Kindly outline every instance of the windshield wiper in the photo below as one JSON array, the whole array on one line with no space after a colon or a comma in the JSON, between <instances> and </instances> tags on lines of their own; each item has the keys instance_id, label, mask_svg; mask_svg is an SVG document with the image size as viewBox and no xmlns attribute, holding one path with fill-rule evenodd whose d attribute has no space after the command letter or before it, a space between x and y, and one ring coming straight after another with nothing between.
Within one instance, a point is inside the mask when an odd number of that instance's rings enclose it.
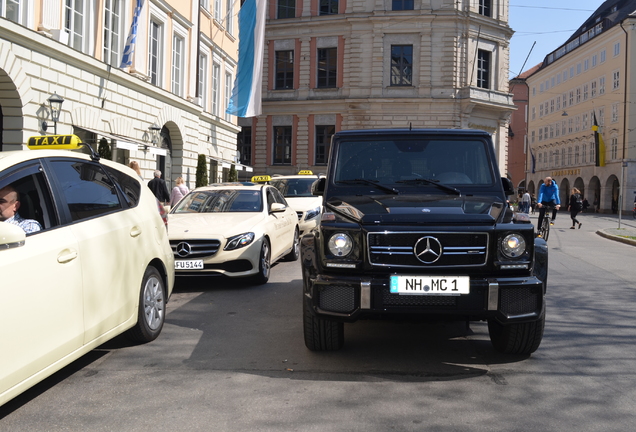
<instances>
[{"instance_id":1,"label":"windshield wiper","mask_svg":"<svg viewBox=\"0 0 636 432\"><path fill-rule=\"evenodd\" d=\"M361 178L356 178L354 179L348 179L336 181L335 183L353 184L358 183L363 183L368 184L374 186L379 189L389 193L395 194L399 194L399 191L397 189L379 184L375 181L370 180Z\"/></svg>"},{"instance_id":2,"label":"windshield wiper","mask_svg":"<svg viewBox=\"0 0 636 432\"><path fill-rule=\"evenodd\" d=\"M461 193L459 189L439 183L438 181L424 178L412 178L414 179L399 180L395 183L419 183L430 184L435 186L441 189L454 194L461 195Z\"/></svg>"}]
</instances>

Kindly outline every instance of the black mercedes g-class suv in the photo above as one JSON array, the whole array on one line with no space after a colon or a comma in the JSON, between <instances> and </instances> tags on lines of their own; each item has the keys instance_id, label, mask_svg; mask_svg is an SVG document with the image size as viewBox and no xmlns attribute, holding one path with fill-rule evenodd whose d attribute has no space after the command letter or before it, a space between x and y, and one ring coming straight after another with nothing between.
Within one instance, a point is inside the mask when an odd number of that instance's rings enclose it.
<instances>
[{"instance_id":1,"label":"black mercedes g-class suv","mask_svg":"<svg viewBox=\"0 0 636 432\"><path fill-rule=\"evenodd\" d=\"M315 183L313 193L323 196L323 211L319 227L302 237L303 311L305 344L311 350L338 350L344 344L344 323L362 319L391 317L442 320L487 321L491 341L495 349L503 353L530 354L537 349L542 339L545 320L545 296L547 280L547 244L534 236L534 228L526 214L514 213L507 202L507 196L514 193L511 181L500 176L490 135L480 130L388 129L341 131L333 137L326 177Z\"/></svg>"}]
</instances>

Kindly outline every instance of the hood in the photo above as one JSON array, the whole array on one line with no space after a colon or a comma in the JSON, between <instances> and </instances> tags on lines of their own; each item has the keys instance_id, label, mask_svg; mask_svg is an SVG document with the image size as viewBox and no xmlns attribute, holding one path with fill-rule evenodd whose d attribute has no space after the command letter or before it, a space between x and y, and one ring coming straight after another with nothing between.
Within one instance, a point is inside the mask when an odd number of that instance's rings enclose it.
<instances>
[{"instance_id":1,"label":"hood","mask_svg":"<svg viewBox=\"0 0 636 432\"><path fill-rule=\"evenodd\" d=\"M399 224L403 223L414 224L483 224L494 225L502 214L506 206L500 198L492 196L448 196L423 194L418 195L334 196L325 203L333 211L362 224Z\"/></svg>"},{"instance_id":2,"label":"hood","mask_svg":"<svg viewBox=\"0 0 636 432\"><path fill-rule=\"evenodd\" d=\"M293 210L298 212L302 212L318 207L322 206L322 197L311 196L313 197L286 197L285 199L289 205Z\"/></svg>"},{"instance_id":3,"label":"hood","mask_svg":"<svg viewBox=\"0 0 636 432\"><path fill-rule=\"evenodd\" d=\"M246 232L253 231L254 226L264 218L262 212L233 212L231 213L180 213L168 215L168 233L170 239L195 238L226 238Z\"/></svg>"}]
</instances>

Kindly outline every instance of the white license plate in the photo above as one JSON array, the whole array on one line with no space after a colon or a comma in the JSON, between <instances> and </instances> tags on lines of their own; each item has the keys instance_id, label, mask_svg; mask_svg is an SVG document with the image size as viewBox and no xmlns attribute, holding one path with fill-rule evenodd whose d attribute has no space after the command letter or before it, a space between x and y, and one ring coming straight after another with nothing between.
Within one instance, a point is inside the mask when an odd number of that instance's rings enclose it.
<instances>
[{"instance_id":1,"label":"white license plate","mask_svg":"<svg viewBox=\"0 0 636 432\"><path fill-rule=\"evenodd\" d=\"M193 270L202 269L204 268L203 261L204 260L176 260L175 263L175 269L178 270Z\"/></svg>"},{"instance_id":2,"label":"white license plate","mask_svg":"<svg viewBox=\"0 0 636 432\"><path fill-rule=\"evenodd\" d=\"M470 278L467 276L456 276L452 277L446 276L423 276L395 275L390 277L390 292L394 294L419 295L427 295L456 296L470 293Z\"/></svg>"}]
</instances>

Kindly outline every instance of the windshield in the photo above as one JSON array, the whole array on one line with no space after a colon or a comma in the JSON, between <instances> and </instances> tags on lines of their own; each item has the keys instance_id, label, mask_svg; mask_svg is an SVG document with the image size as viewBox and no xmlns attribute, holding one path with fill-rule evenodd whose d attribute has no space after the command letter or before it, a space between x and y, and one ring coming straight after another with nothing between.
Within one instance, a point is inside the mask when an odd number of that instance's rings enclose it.
<instances>
[{"instance_id":1,"label":"windshield","mask_svg":"<svg viewBox=\"0 0 636 432\"><path fill-rule=\"evenodd\" d=\"M281 192L285 198L292 197L313 197L311 189L313 183L318 180L314 177L310 177L306 178L272 179L271 184Z\"/></svg>"},{"instance_id":2,"label":"windshield","mask_svg":"<svg viewBox=\"0 0 636 432\"><path fill-rule=\"evenodd\" d=\"M422 138L421 140L410 138L406 139L385 140L377 141L341 141L336 154L334 183L355 179L364 179L383 184L394 184L401 189L407 186L423 186L430 187L430 182L446 185L492 185L494 181L485 141L477 139L438 139ZM412 180L425 179L431 182Z\"/></svg>"},{"instance_id":3,"label":"windshield","mask_svg":"<svg viewBox=\"0 0 636 432\"><path fill-rule=\"evenodd\" d=\"M216 189L215 190L197 191L193 191L181 200L171 213L215 213L238 212L258 212L262 211L262 198L260 190L250 190Z\"/></svg>"}]
</instances>

